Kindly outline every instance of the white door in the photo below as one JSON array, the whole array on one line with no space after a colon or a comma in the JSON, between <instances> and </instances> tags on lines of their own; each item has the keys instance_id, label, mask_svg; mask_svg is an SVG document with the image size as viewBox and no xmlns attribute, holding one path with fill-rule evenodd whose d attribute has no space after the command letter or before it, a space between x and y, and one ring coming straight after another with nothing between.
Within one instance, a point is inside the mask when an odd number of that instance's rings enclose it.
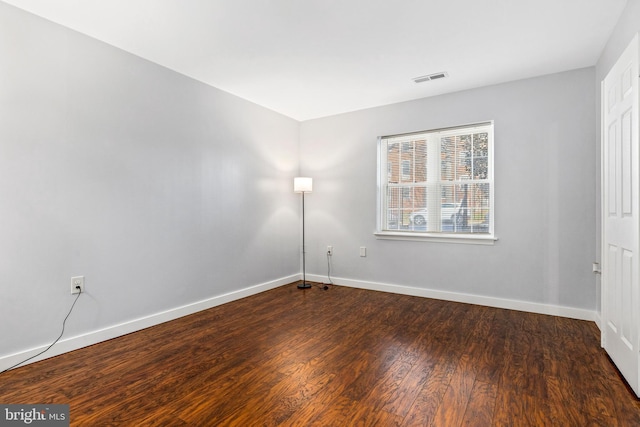
<instances>
[{"instance_id":1,"label":"white door","mask_svg":"<svg viewBox=\"0 0 640 427\"><path fill-rule=\"evenodd\" d=\"M640 193L638 121L639 117L638 94L639 73L638 64L640 54L637 34L602 83L603 138L602 145L603 202L602 209L603 230L602 245L602 344L635 393L640 396L640 380L639 375L640 355L639 350L640 302L639 297L640 289L639 264L640 258L639 197Z\"/></svg>"}]
</instances>

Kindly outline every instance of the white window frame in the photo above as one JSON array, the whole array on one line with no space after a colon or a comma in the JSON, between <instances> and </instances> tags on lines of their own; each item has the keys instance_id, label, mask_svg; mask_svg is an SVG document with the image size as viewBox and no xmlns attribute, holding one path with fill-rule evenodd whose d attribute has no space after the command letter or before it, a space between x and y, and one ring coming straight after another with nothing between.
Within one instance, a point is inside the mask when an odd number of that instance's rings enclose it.
<instances>
[{"instance_id":1,"label":"white window frame","mask_svg":"<svg viewBox=\"0 0 640 427\"><path fill-rule=\"evenodd\" d=\"M378 239L404 240L491 245L497 240L494 225L495 211L494 196L495 192L494 179L494 150L495 142L493 121L472 124L396 135L382 136L378 138L377 154L378 158L377 175L377 223L375 235ZM431 141L427 145L429 163L427 180L433 182L434 180L440 181L441 160L440 153L440 139L447 136L476 132L487 132L489 140L488 149L488 168L487 179L481 181L490 184L489 206L490 204L489 227L489 233L470 233L438 232L407 230L384 230L388 210L386 192L387 188L388 168L386 147L388 141L397 142L414 141L418 137L425 137ZM438 206L430 211L429 216L440 217L439 202Z\"/></svg>"}]
</instances>

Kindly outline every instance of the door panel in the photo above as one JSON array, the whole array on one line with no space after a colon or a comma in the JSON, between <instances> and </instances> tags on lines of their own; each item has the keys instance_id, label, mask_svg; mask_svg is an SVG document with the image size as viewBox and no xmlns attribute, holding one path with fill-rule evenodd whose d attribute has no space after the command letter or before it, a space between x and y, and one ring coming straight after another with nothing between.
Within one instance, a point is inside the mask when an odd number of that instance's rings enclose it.
<instances>
[{"instance_id":1,"label":"door panel","mask_svg":"<svg viewBox=\"0 0 640 427\"><path fill-rule=\"evenodd\" d=\"M618 330L618 318L617 314L621 312L618 305L618 283L616 275L618 269L616 267L618 263L618 248L613 245L608 245L608 256L606 262L603 266L603 277L607 284L608 291L604 294L606 299L605 304L607 308L608 315L606 321L607 328L611 329L613 334L617 336ZM607 267L605 271L605 266Z\"/></svg>"},{"instance_id":2,"label":"door panel","mask_svg":"<svg viewBox=\"0 0 640 427\"><path fill-rule=\"evenodd\" d=\"M634 186L632 180L633 155L632 150L632 127L633 123L632 116L633 109L628 109L622 113L621 120L621 148L622 178L621 182L622 186L622 216L632 216L632 194Z\"/></svg>"},{"instance_id":3,"label":"door panel","mask_svg":"<svg viewBox=\"0 0 640 427\"><path fill-rule=\"evenodd\" d=\"M614 122L609 125L608 129L606 142L607 150L607 175L608 173L607 182L607 192L606 196L608 200L608 215L609 217L617 215L617 182L616 178L617 172L617 148L618 138L616 137L617 133L617 122Z\"/></svg>"},{"instance_id":4,"label":"door panel","mask_svg":"<svg viewBox=\"0 0 640 427\"><path fill-rule=\"evenodd\" d=\"M636 394L640 396L640 342L639 338L640 322L640 266L638 260L640 242L639 207L640 193L638 121L639 115L638 74L639 44L637 35L603 81L603 144L602 154L603 200L602 315L603 323L602 338L603 346Z\"/></svg>"},{"instance_id":5,"label":"door panel","mask_svg":"<svg viewBox=\"0 0 640 427\"><path fill-rule=\"evenodd\" d=\"M628 250L622 249L621 282L621 289L620 293L622 329L620 335L623 342L631 352L633 351L634 331L632 306L633 294L632 273L634 260L632 252Z\"/></svg>"}]
</instances>

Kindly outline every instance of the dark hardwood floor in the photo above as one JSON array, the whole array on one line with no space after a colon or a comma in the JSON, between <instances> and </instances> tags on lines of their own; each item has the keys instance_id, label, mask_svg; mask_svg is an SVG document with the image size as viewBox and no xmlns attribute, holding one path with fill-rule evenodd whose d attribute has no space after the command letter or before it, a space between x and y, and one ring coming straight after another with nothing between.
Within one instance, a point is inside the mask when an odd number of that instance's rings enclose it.
<instances>
[{"instance_id":1,"label":"dark hardwood floor","mask_svg":"<svg viewBox=\"0 0 640 427\"><path fill-rule=\"evenodd\" d=\"M640 426L640 403L626 386L600 346L598 328L590 322L342 287L300 289L291 284L109 341L0 374L0 403L70 403L71 426L340 426Z\"/></svg>"}]
</instances>

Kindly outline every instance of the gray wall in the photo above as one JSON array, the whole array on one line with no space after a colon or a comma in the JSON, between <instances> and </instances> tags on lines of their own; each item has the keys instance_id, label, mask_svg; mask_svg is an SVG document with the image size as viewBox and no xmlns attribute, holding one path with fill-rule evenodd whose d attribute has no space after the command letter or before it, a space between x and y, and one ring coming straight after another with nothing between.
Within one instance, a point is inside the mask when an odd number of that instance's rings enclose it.
<instances>
[{"instance_id":1,"label":"gray wall","mask_svg":"<svg viewBox=\"0 0 640 427\"><path fill-rule=\"evenodd\" d=\"M308 272L322 275L327 273L325 253L327 245L334 245L333 277L375 282L593 310L596 304L595 281L591 268L595 253L595 182L596 136L595 129L594 68L589 68L308 121L301 125L301 171L314 178L314 191L308 198L307 232ZM494 246L477 246L460 244L377 240L374 235L376 216L376 140L378 136L445 127L489 120L495 120L495 228L498 239ZM368 247L367 258L358 257L358 246Z\"/></svg>"},{"instance_id":2,"label":"gray wall","mask_svg":"<svg viewBox=\"0 0 640 427\"><path fill-rule=\"evenodd\" d=\"M0 2L0 357L50 343L59 334L62 320L71 305L70 276L85 275L87 293L78 301L64 336L71 337L294 274L299 274L299 199L292 191L292 177L297 175L299 123L275 113Z\"/></svg>"},{"instance_id":3,"label":"gray wall","mask_svg":"<svg viewBox=\"0 0 640 427\"><path fill-rule=\"evenodd\" d=\"M640 1L636 0L630 0L622 14L603 51L595 67L596 96L597 132L598 137L596 145L597 153L596 165L598 178L600 175L601 161L600 156L601 116L601 83L624 50L628 45L636 33L640 32ZM599 195L597 202L597 219L596 244L598 256L600 262L601 240L601 221L600 204L601 200ZM598 278L597 297L597 312L601 313L600 288L600 278ZM601 195L600 180L597 181L597 194Z\"/></svg>"}]
</instances>

